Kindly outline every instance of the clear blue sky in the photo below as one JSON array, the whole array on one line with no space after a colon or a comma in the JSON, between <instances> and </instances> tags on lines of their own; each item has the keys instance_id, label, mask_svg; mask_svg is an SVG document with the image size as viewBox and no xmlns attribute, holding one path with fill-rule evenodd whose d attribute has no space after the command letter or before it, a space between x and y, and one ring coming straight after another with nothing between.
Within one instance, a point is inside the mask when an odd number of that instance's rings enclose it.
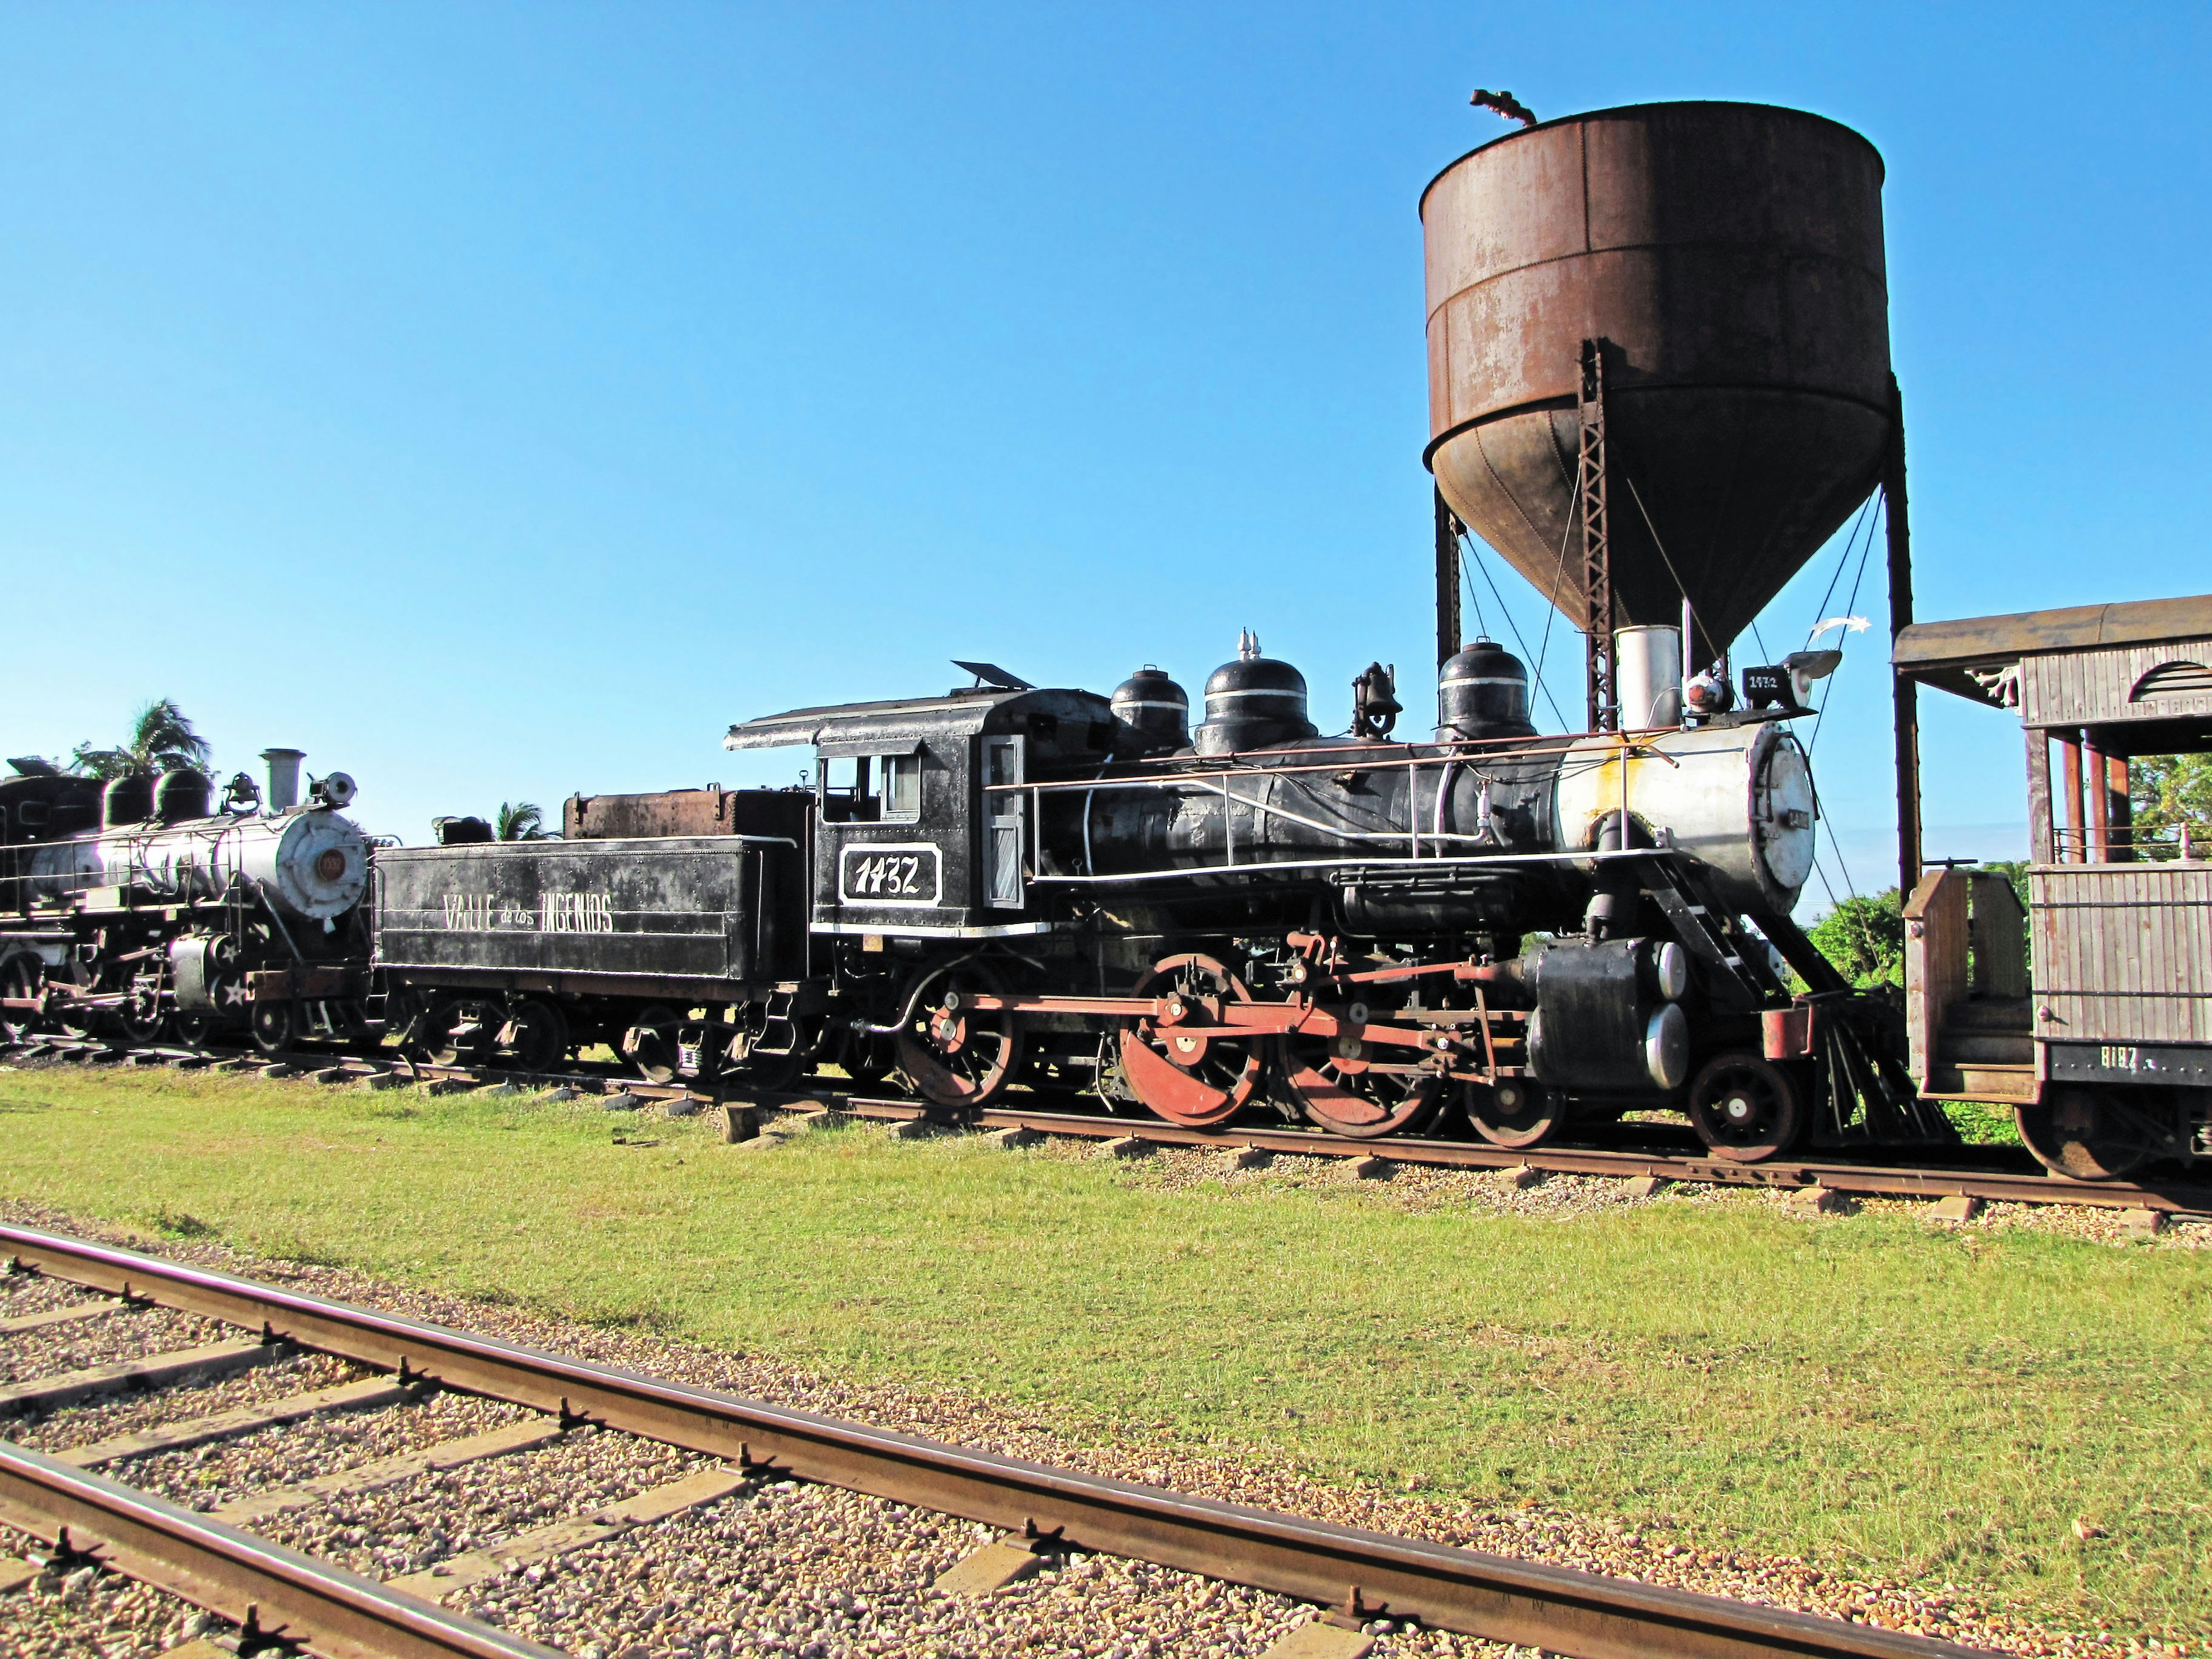
<instances>
[{"instance_id":1,"label":"clear blue sky","mask_svg":"<svg viewBox=\"0 0 2212 1659\"><path fill-rule=\"evenodd\" d=\"M2203 591L2205 499L2208 13L2201 8L1466 5L1314 8L1284 4L1091 9L647 5L17 5L0 14L0 554L9 623L0 753L112 738L138 702L173 695L235 768L279 742L359 777L364 823L420 841L431 815L570 793L794 776L798 756L730 757L718 744L730 720L794 705L942 690L956 655L1101 690L1152 660L1196 687L1247 625L1306 672L1326 721L1370 656L1398 662L1419 720L1431 633L1419 192L1435 170L1503 127L1466 103L1473 86L1509 87L1544 116L1644 100L1714 96L1802 106L1856 126L1884 152L1894 353L1908 400L1921 614L1929 617ZM1851 878L1877 886L1892 856L1880 632L1854 641L1815 758ZM1959 705L1930 720L1930 852L2016 852L2024 820L2016 726ZM1763 621L1769 643L1801 639L1833 567L1832 549ZM1524 634L1543 607L1500 568ZM1885 615L1878 556L1855 609Z\"/></svg>"}]
</instances>

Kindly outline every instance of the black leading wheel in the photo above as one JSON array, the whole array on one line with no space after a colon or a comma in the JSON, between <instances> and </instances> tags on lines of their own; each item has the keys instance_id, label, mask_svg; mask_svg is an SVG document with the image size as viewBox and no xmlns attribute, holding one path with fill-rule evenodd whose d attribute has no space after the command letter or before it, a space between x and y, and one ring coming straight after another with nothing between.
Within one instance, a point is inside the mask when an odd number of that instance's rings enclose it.
<instances>
[{"instance_id":1,"label":"black leading wheel","mask_svg":"<svg viewBox=\"0 0 2212 1659\"><path fill-rule=\"evenodd\" d=\"M257 1002L253 1006L250 1021L251 1037L255 1047L266 1055L279 1055L294 1047L301 1033L297 1004L289 1000Z\"/></svg>"},{"instance_id":2,"label":"black leading wheel","mask_svg":"<svg viewBox=\"0 0 2212 1659\"><path fill-rule=\"evenodd\" d=\"M2132 1104L2106 1092L2075 1086L2057 1090L2043 1103L2017 1106L2014 1117L2022 1139L2034 1158L2056 1174L2083 1181L2117 1180L2132 1172L2156 1152L2160 1138L2157 1126Z\"/></svg>"},{"instance_id":3,"label":"black leading wheel","mask_svg":"<svg viewBox=\"0 0 2212 1659\"><path fill-rule=\"evenodd\" d=\"M1691 1084L1686 1110L1695 1130L1716 1157L1738 1163L1759 1163L1783 1153L1796 1141L1805 1125L1803 1096L1786 1073L1759 1054L1740 1051L1721 1054L1707 1062Z\"/></svg>"}]
</instances>

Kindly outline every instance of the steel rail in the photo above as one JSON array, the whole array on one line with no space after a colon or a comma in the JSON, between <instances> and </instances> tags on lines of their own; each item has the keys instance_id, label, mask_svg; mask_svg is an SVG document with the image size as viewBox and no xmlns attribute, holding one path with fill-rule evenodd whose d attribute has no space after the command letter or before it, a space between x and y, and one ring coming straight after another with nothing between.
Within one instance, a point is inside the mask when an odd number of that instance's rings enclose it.
<instances>
[{"instance_id":1,"label":"steel rail","mask_svg":"<svg viewBox=\"0 0 2212 1659\"><path fill-rule=\"evenodd\" d=\"M1127 1138L1164 1146L1259 1148L1279 1154L1350 1158L1374 1157L1413 1166L1476 1169L1532 1168L1549 1172L1623 1178L1647 1176L1690 1183L1789 1189L1816 1187L1859 1195L1918 1197L1972 1196L1988 1200L2158 1210L2171 1216L2212 1216L2212 1188L2180 1183L2086 1182L2051 1175L1878 1166L1784 1159L1753 1164L1661 1152L1544 1147L1515 1150L1486 1144L1396 1137L1367 1139L1306 1130L1229 1127L1202 1131L1160 1121L994 1108L963 1113L901 1101L828 1094L775 1102L781 1109L805 1109L809 1105L872 1119L935 1121L964 1127L1030 1129L1040 1133L1101 1139Z\"/></svg>"},{"instance_id":2,"label":"steel rail","mask_svg":"<svg viewBox=\"0 0 2212 1659\"><path fill-rule=\"evenodd\" d=\"M1445 1141L1405 1136L1366 1139L1305 1129L1231 1126L1197 1131L1162 1120L996 1107L974 1110L825 1090L757 1091L721 1085L655 1084L610 1072L520 1073L496 1067L408 1060L395 1068L388 1054L374 1061L327 1052L275 1056L240 1052L227 1058L258 1066L286 1063L301 1073L343 1069L356 1081L383 1074L380 1065L420 1082L603 1089L645 1100L696 1100L705 1105L755 1105L775 1111L830 1110L886 1121L926 1120L951 1127L1031 1129L1040 1133L1103 1139L1128 1137L1159 1145L1259 1148L1286 1155L1381 1158L1412 1166L1479 1169L1530 1168L1547 1172L1621 1178L1645 1176L1690 1184L1792 1189L1817 1187L1858 1196L1937 1198L1969 1195L1987 1201L2155 1211L2172 1219L2212 1219L2212 1185L2185 1181L2078 1181L2058 1175L1784 1159L1748 1164L1690 1153L1574 1147L1501 1148L1485 1142ZM0 1048L0 1054L47 1048L58 1054L95 1050L114 1061L161 1055L227 1063L211 1053L115 1045L100 1040L37 1036Z\"/></svg>"},{"instance_id":3,"label":"steel rail","mask_svg":"<svg viewBox=\"0 0 2212 1659\"><path fill-rule=\"evenodd\" d=\"M758 1468L964 1517L1066 1547L1123 1556L1318 1602L1589 1659L1743 1659L1754 1655L1796 1655L1826 1659L1962 1659L1977 1650L1888 1631L1327 1523L997 1455L577 1360L82 1240L13 1226L0 1226L0 1244L23 1267L211 1317L271 1329L298 1345L548 1411L559 1409L611 1428Z\"/></svg>"},{"instance_id":4,"label":"steel rail","mask_svg":"<svg viewBox=\"0 0 2212 1659\"><path fill-rule=\"evenodd\" d=\"M260 1636L281 1638L330 1659L561 1659L556 1650L457 1613L25 1448L0 1440L0 1519L60 1547L62 1562L93 1561L216 1612Z\"/></svg>"}]
</instances>

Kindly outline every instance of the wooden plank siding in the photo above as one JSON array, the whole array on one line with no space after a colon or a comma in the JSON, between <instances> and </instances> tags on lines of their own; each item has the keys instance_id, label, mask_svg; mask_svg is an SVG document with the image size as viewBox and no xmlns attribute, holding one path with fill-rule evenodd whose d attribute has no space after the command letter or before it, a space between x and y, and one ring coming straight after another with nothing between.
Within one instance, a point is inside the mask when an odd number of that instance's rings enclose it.
<instances>
[{"instance_id":1,"label":"wooden plank siding","mask_svg":"<svg viewBox=\"0 0 2212 1659\"><path fill-rule=\"evenodd\" d=\"M2021 661L2021 713L2029 727L2096 725L2212 715L2212 690L2154 696L2140 702L2131 701L2130 693L2145 674L2165 665L2189 663L2212 668L2212 638L2027 658Z\"/></svg>"},{"instance_id":2,"label":"wooden plank siding","mask_svg":"<svg viewBox=\"0 0 2212 1659\"><path fill-rule=\"evenodd\" d=\"M2212 865L2192 863L2037 866L2030 872L2036 1036L2046 1041L2116 1042L2212 1042Z\"/></svg>"},{"instance_id":3,"label":"wooden plank siding","mask_svg":"<svg viewBox=\"0 0 2212 1659\"><path fill-rule=\"evenodd\" d=\"M1935 1079L1946 1012L1968 993L1970 878L1965 871L1943 866L1925 872L1902 908L1905 930L1905 964L1910 1070L1923 1089L1930 1088Z\"/></svg>"}]
</instances>

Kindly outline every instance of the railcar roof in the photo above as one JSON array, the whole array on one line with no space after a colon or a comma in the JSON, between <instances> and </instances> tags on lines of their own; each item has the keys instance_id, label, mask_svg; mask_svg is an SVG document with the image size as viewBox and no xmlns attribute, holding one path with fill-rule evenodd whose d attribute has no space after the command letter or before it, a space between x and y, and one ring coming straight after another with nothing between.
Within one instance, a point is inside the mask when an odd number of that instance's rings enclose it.
<instances>
[{"instance_id":1,"label":"railcar roof","mask_svg":"<svg viewBox=\"0 0 2212 1659\"><path fill-rule=\"evenodd\" d=\"M933 729L981 730L993 712L1006 704L1029 701L1048 709L1075 701L1104 710L1108 701L1094 693L1075 690L1034 689L1015 690L982 687L957 690L934 697L897 699L802 708L733 724L723 741L725 749L738 750L822 744L852 736L872 737Z\"/></svg>"},{"instance_id":2,"label":"railcar roof","mask_svg":"<svg viewBox=\"0 0 2212 1659\"><path fill-rule=\"evenodd\" d=\"M2212 595L2054 609L1990 617L1911 624L1898 634L1892 658L1895 667L1912 672L2046 653L2212 636Z\"/></svg>"},{"instance_id":3,"label":"railcar roof","mask_svg":"<svg viewBox=\"0 0 2212 1659\"><path fill-rule=\"evenodd\" d=\"M1894 668L1925 683L1980 702L1991 701L1988 689L1968 671L1998 668L2032 656L2212 638L2212 595L2052 609L1983 617L1915 623L1899 632L1893 648Z\"/></svg>"}]
</instances>

